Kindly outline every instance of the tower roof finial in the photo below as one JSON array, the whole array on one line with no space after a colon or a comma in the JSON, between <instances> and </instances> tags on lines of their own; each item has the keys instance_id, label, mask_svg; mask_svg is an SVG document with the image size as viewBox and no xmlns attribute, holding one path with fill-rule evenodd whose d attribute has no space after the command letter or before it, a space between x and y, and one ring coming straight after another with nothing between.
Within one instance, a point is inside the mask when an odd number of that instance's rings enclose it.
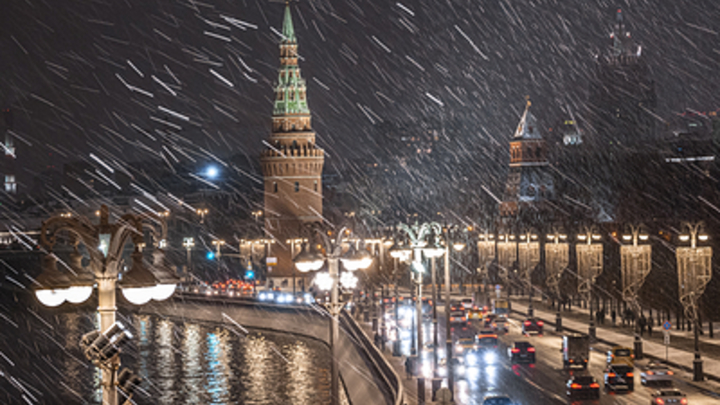
<instances>
[{"instance_id":1,"label":"tower roof finial","mask_svg":"<svg viewBox=\"0 0 720 405\"><path fill-rule=\"evenodd\" d=\"M286 0L286 4L284 18L283 22L282 33L284 37L283 42L296 42L296 40L292 18L289 2L289 0Z\"/></svg>"}]
</instances>

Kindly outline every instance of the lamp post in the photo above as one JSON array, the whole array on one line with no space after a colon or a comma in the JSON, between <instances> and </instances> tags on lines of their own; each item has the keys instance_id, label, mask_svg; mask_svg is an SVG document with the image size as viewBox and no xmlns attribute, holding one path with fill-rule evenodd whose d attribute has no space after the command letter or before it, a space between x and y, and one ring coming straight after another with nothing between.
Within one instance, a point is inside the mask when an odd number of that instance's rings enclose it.
<instances>
[{"instance_id":1,"label":"lamp post","mask_svg":"<svg viewBox=\"0 0 720 405\"><path fill-rule=\"evenodd\" d=\"M201 218L201 219L200 223L203 224L205 216L209 213L209 210L206 208L198 208L197 210L196 208L196 212Z\"/></svg>"},{"instance_id":2,"label":"lamp post","mask_svg":"<svg viewBox=\"0 0 720 405\"><path fill-rule=\"evenodd\" d=\"M422 318L422 284L425 268L422 262L422 256L424 252L426 257L438 257L442 254L441 250L434 240L430 246L427 239L434 233L436 235L440 233L442 228L438 223L434 222L419 224L416 222L414 225L398 224L398 231L405 233L409 240L409 248L412 252L411 272L412 280L415 282L417 290L416 301L416 317L417 329L416 344L417 350L421 352L423 347ZM411 352L412 356L416 354Z\"/></svg>"},{"instance_id":3,"label":"lamp post","mask_svg":"<svg viewBox=\"0 0 720 405\"><path fill-rule=\"evenodd\" d=\"M703 233L699 234L702 223L684 225L688 228L688 233L679 236L681 242L690 242L690 247L678 247L676 251L678 267L678 275L680 300L688 317L693 318L694 333L693 381L704 381L703 363L699 347L699 322L697 301L704 291L712 276L712 248L707 246L697 248L697 241L708 241L708 236Z\"/></svg>"},{"instance_id":4,"label":"lamp post","mask_svg":"<svg viewBox=\"0 0 720 405\"><path fill-rule=\"evenodd\" d=\"M587 294L589 317L589 325L588 334L594 340L596 336L595 319L593 314L592 293L596 278L602 273L603 267L603 244L592 242L601 240L601 235L593 232L592 229L587 229L585 233L577 235L578 240L583 243L576 244L577 267L579 275L580 283L578 286L578 294Z\"/></svg>"},{"instance_id":5,"label":"lamp post","mask_svg":"<svg viewBox=\"0 0 720 405\"><path fill-rule=\"evenodd\" d=\"M339 315L344 305L339 299L340 282L342 281L340 274L339 264L341 261L347 270L353 272L360 269L366 269L372 264L373 258L366 249L354 250L352 243L347 253L343 254L343 237L347 228L343 227L338 231L336 240L331 240L329 236L316 227L312 230L319 236L326 251L326 256L312 250L303 249L293 260L298 271L305 273L319 270L327 261L328 269L329 285L331 296L331 302L327 307L331 315L331 321L330 342L332 359L331 364L331 404L336 405L340 404L339 384L338 355L337 351L339 335ZM347 282L353 282L349 278Z\"/></svg>"},{"instance_id":6,"label":"lamp post","mask_svg":"<svg viewBox=\"0 0 720 405\"><path fill-rule=\"evenodd\" d=\"M100 329L83 337L82 343L96 349L103 336L117 333L123 327L116 325L116 288L120 287L125 298L132 304L143 305L152 299L161 300L169 298L174 292L179 279L169 267L164 264L164 252L157 245L167 237L164 217L147 214L124 214L117 223L109 223L109 209L104 204L99 211L99 224L95 225L87 217L54 216L43 222L40 237L41 244L47 251L42 261L43 272L36 279L35 295L42 304L52 307L58 306L67 301L74 304L82 303L90 297L95 283L98 289L98 312L100 316ZM106 338L107 347L112 355L96 357L92 360L102 368L102 386L103 404L116 405L118 401L116 385L129 395L127 387L118 383L117 371L120 365L119 348ZM57 269L57 258L53 252L59 232L70 232L75 242L69 265L71 274L67 275ZM156 243L153 255L153 266L155 274L145 267L139 246L144 243L143 229L149 229ZM131 256L131 269L123 272L125 247L130 242L134 247ZM82 267L82 256L76 247L81 242L91 256L87 267ZM96 351L85 351L88 358ZM130 371L123 370L122 376L127 376ZM122 281L118 282L119 274L123 274Z\"/></svg>"},{"instance_id":7,"label":"lamp post","mask_svg":"<svg viewBox=\"0 0 720 405\"><path fill-rule=\"evenodd\" d=\"M631 233L622 235L623 241L627 242L632 241L632 245L625 245L621 246L621 274L623 285L623 300L629 303L632 307L637 317L639 317L641 309L637 298L638 293L651 269L652 263L651 257L652 253L651 245L647 244L639 244L639 240L644 242L649 239L649 235L641 231L641 226L632 226L631 224L630 229ZM640 328L640 324L636 318L635 325L634 351L637 359L643 359L643 348Z\"/></svg>"},{"instance_id":8,"label":"lamp post","mask_svg":"<svg viewBox=\"0 0 720 405\"><path fill-rule=\"evenodd\" d=\"M192 237L187 237L183 238L183 245L186 249L187 255L187 269L188 274L186 274L186 278L189 274L191 269L191 252L193 248L195 245L194 238Z\"/></svg>"},{"instance_id":9,"label":"lamp post","mask_svg":"<svg viewBox=\"0 0 720 405\"><path fill-rule=\"evenodd\" d=\"M559 286L562 276L569 263L569 245L565 242L567 235L563 234L556 230L553 234L547 234L547 242L545 248L546 284L549 290L552 290L558 301L558 306L556 314L556 331L562 331L562 319L560 310L561 304L560 302L561 298Z\"/></svg>"},{"instance_id":10,"label":"lamp post","mask_svg":"<svg viewBox=\"0 0 720 405\"><path fill-rule=\"evenodd\" d=\"M485 232L480 234L477 246L478 248L478 255L481 274L483 281L483 295L485 296L486 304L489 304L489 300L487 288L490 281L489 278L489 266L496 257L495 250L496 244L495 235L490 233L486 230Z\"/></svg>"},{"instance_id":11,"label":"lamp post","mask_svg":"<svg viewBox=\"0 0 720 405\"><path fill-rule=\"evenodd\" d=\"M519 236L521 242L518 245L518 265L523 283L526 284L529 290L528 295L529 300L528 309L528 316L531 317L534 315L533 304L533 292L531 276L534 269L540 261L540 246L538 241L538 235L529 231Z\"/></svg>"},{"instance_id":12,"label":"lamp post","mask_svg":"<svg viewBox=\"0 0 720 405\"><path fill-rule=\"evenodd\" d=\"M507 292L507 298L510 299L509 276L510 268L514 265L517 260L517 244L515 235L505 233L498 236L499 241L497 244L497 253L500 277Z\"/></svg>"},{"instance_id":13,"label":"lamp post","mask_svg":"<svg viewBox=\"0 0 720 405\"><path fill-rule=\"evenodd\" d=\"M402 240L397 240L389 252L394 261L394 268L393 273L395 285L394 292L395 300L394 313L394 317L396 332L396 338L393 344L393 356L401 356L401 346L399 322L399 315L400 299L398 291L398 285L400 277L398 270L398 261L406 261L410 258L411 252L409 249L404 248Z\"/></svg>"}]
</instances>

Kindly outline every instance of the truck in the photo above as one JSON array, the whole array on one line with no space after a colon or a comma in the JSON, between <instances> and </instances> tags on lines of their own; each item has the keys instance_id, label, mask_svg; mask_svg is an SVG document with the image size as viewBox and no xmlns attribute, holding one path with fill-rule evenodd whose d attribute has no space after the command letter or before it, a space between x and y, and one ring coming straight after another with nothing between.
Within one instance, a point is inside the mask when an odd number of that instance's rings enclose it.
<instances>
[{"instance_id":1,"label":"truck","mask_svg":"<svg viewBox=\"0 0 720 405\"><path fill-rule=\"evenodd\" d=\"M508 300L504 299L497 298L492 301L492 303L493 313L497 315L503 315L508 316L510 311L510 308Z\"/></svg>"},{"instance_id":2,"label":"truck","mask_svg":"<svg viewBox=\"0 0 720 405\"><path fill-rule=\"evenodd\" d=\"M565 370L578 367L583 369L587 369L589 357L589 339L588 335L580 334L568 334L563 336L562 345L563 367Z\"/></svg>"}]
</instances>

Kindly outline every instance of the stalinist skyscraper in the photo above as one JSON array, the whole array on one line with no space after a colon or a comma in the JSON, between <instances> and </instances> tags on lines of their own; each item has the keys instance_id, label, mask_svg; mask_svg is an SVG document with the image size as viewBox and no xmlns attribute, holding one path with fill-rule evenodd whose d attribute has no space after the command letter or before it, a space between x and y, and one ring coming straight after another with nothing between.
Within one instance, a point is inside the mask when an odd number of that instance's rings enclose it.
<instances>
[{"instance_id":1,"label":"stalinist skyscraper","mask_svg":"<svg viewBox=\"0 0 720 405\"><path fill-rule=\"evenodd\" d=\"M283 37L280 44L280 65L275 92L275 98L272 119L272 131L268 140L269 146L261 155L261 163L264 179L265 229L267 236L276 239L269 254L268 280L272 280L275 286L286 286L291 287L293 270L292 253L298 254L298 248L287 243L288 239L299 237L303 224L321 221L323 212L322 173L324 162L324 151L317 147L314 132L311 125L311 115L307 100L306 83L302 77L298 63L297 41L293 25L290 6L286 4L282 32Z\"/></svg>"}]
</instances>

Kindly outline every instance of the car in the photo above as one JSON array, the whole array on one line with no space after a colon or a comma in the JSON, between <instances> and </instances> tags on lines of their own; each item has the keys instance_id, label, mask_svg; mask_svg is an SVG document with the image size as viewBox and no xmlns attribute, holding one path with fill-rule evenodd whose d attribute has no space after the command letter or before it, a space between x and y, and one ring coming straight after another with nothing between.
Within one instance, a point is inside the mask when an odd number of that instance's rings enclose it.
<instances>
[{"instance_id":1,"label":"car","mask_svg":"<svg viewBox=\"0 0 720 405\"><path fill-rule=\"evenodd\" d=\"M455 311L451 311L450 314L450 324L454 323L467 322L467 318L464 310L457 310Z\"/></svg>"},{"instance_id":2,"label":"car","mask_svg":"<svg viewBox=\"0 0 720 405\"><path fill-rule=\"evenodd\" d=\"M512 364L521 363L535 363L535 347L527 341L515 341L512 345L508 350L508 355Z\"/></svg>"},{"instance_id":3,"label":"car","mask_svg":"<svg viewBox=\"0 0 720 405\"><path fill-rule=\"evenodd\" d=\"M453 365L453 373L456 378L465 376L466 368L463 358L453 357L451 361ZM447 370L447 358L443 358L438 361L438 369L437 369L439 377L445 377L448 375Z\"/></svg>"},{"instance_id":4,"label":"car","mask_svg":"<svg viewBox=\"0 0 720 405\"><path fill-rule=\"evenodd\" d=\"M542 335L543 333L544 321L536 318L528 318L523 322L522 327L522 333L525 334L536 333Z\"/></svg>"},{"instance_id":5,"label":"car","mask_svg":"<svg viewBox=\"0 0 720 405\"><path fill-rule=\"evenodd\" d=\"M483 324L485 328L493 326L492 325L493 320L497 317L497 315L493 313L489 313L487 314L486 314L483 320Z\"/></svg>"},{"instance_id":6,"label":"car","mask_svg":"<svg viewBox=\"0 0 720 405\"><path fill-rule=\"evenodd\" d=\"M467 315L468 319L479 320L483 319L484 311L480 308L474 307L472 308L467 310Z\"/></svg>"},{"instance_id":7,"label":"car","mask_svg":"<svg viewBox=\"0 0 720 405\"><path fill-rule=\"evenodd\" d=\"M676 388L670 388L666 389L658 390L654 393L652 395L651 405L687 405L688 401L685 394Z\"/></svg>"},{"instance_id":8,"label":"car","mask_svg":"<svg viewBox=\"0 0 720 405\"><path fill-rule=\"evenodd\" d=\"M498 333L502 332L503 333L507 333L509 330L509 323L506 317L502 316L497 316L493 321L492 325L493 329L497 331Z\"/></svg>"},{"instance_id":9,"label":"car","mask_svg":"<svg viewBox=\"0 0 720 405\"><path fill-rule=\"evenodd\" d=\"M455 350L458 355L463 355L474 350L476 346L475 344L475 340L473 336L468 336L466 337L460 337L455 344Z\"/></svg>"},{"instance_id":10,"label":"car","mask_svg":"<svg viewBox=\"0 0 720 405\"><path fill-rule=\"evenodd\" d=\"M607 364L610 365L621 364L625 364L634 367L634 354L632 349L625 347L620 346L616 346L607 352Z\"/></svg>"},{"instance_id":11,"label":"car","mask_svg":"<svg viewBox=\"0 0 720 405\"><path fill-rule=\"evenodd\" d=\"M460 301L456 300L451 300L450 303L450 311L459 311L464 309L461 304Z\"/></svg>"},{"instance_id":12,"label":"car","mask_svg":"<svg viewBox=\"0 0 720 405\"><path fill-rule=\"evenodd\" d=\"M465 298L460 301L461 306L466 310L473 308L473 300L470 298Z\"/></svg>"},{"instance_id":13,"label":"car","mask_svg":"<svg viewBox=\"0 0 720 405\"><path fill-rule=\"evenodd\" d=\"M498 359L498 337L496 333L492 332L493 333L482 333L477 335L475 353L479 362L490 363L495 363Z\"/></svg>"},{"instance_id":14,"label":"car","mask_svg":"<svg viewBox=\"0 0 720 405\"><path fill-rule=\"evenodd\" d=\"M616 365L612 365L607 368L604 373L604 386L611 391L634 391L634 368L630 366L622 364L618 364Z\"/></svg>"},{"instance_id":15,"label":"car","mask_svg":"<svg viewBox=\"0 0 720 405\"><path fill-rule=\"evenodd\" d=\"M646 385L656 384L663 385L668 385L672 384L674 372L665 365L655 362L649 362L641 373L641 384Z\"/></svg>"},{"instance_id":16,"label":"car","mask_svg":"<svg viewBox=\"0 0 720 405\"><path fill-rule=\"evenodd\" d=\"M573 375L568 381L566 385L566 395L572 400L582 398L599 399L600 395L600 387L595 378L589 375Z\"/></svg>"},{"instance_id":17,"label":"car","mask_svg":"<svg viewBox=\"0 0 720 405\"><path fill-rule=\"evenodd\" d=\"M483 400L482 405L511 405L516 404L508 396L496 394L491 394L485 396Z\"/></svg>"}]
</instances>

